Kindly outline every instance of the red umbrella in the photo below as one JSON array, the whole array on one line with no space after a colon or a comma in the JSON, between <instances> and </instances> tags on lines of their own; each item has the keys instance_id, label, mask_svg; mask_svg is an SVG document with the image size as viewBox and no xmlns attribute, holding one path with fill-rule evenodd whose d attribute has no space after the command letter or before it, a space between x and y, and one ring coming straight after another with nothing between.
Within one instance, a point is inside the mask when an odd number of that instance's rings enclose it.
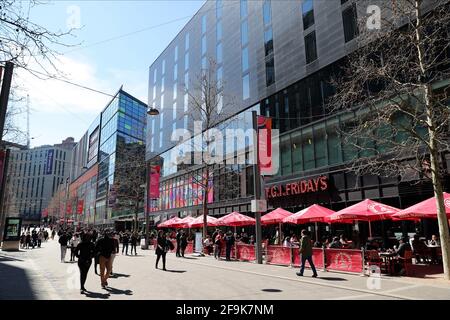
<instances>
[{"instance_id":1,"label":"red umbrella","mask_svg":"<svg viewBox=\"0 0 450 320\"><path fill-rule=\"evenodd\" d=\"M325 217L329 216L335 213L335 211L329 209L316 204L313 205L283 219L283 222L287 223L298 224L302 224L316 222L326 222Z\"/></svg>"},{"instance_id":2,"label":"red umbrella","mask_svg":"<svg viewBox=\"0 0 450 320\"><path fill-rule=\"evenodd\" d=\"M369 221L369 236L372 237L371 226L371 221L377 221L381 220L392 219L392 215L400 211L400 209L393 207L368 199L366 199L356 204L341 210L327 217L326 220L331 223L336 222L341 222L338 220Z\"/></svg>"},{"instance_id":3,"label":"red umbrella","mask_svg":"<svg viewBox=\"0 0 450 320\"><path fill-rule=\"evenodd\" d=\"M171 227L174 228L189 228L189 223L193 221L195 219L191 216L187 216L175 222L171 223Z\"/></svg>"},{"instance_id":4,"label":"red umbrella","mask_svg":"<svg viewBox=\"0 0 450 320\"><path fill-rule=\"evenodd\" d=\"M266 214L262 217L261 218L261 223L265 225L282 223L284 219L294 214L290 212L281 208L278 208Z\"/></svg>"},{"instance_id":5,"label":"red umbrella","mask_svg":"<svg viewBox=\"0 0 450 320\"><path fill-rule=\"evenodd\" d=\"M189 227L192 228L198 228L203 227L203 215L201 215L189 222ZM218 219L208 215L207 218L207 226L211 226L213 227L218 226Z\"/></svg>"},{"instance_id":6,"label":"red umbrella","mask_svg":"<svg viewBox=\"0 0 450 320\"><path fill-rule=\"evenodd\" d=\"M167 220L164 222L161 223L156 227L161 228L166 228L171 227L171 224L174 223L179 222L177 221L181 220L180 218L176 217L172 217L171 219Z\"/></svg>"},{"instance_id":7,"label":"red umbrella","mask_svg":"<svg viewBox=\"0 0 450 320\"><path fill-rule=\"evenodd\" d=\"M326 217L331 215L335 213L335 211L329 209L316 204L314 204L292 215L285 218L282 222L296 224L315 223L315 227L316 239L318 239L318 231L317 222L327 222Z\"/></svg>"},{"instance_id":8,"label":"red umbrella","mask_svg":"<svg viewBox=\"0 0 450 320\"><path fill-rule=\"evenodd\" d=\"M398 219L413 219L428 218L432 218L437 219L437 208L436 199L437 198L433 197L426 200L416 204L393 215L393 218ZM443 192L444 200L444 206L447 214L447 218L450 219L450 193Z\"/></svg>"},{"instance_id":9,"label":"red umbrella","mask_svg":"<svg viewBox=\"0 0 450 320\"><path fill-rule=\"evenodd\" d=\"M374 221L391 219L393 215L401 210L372 200L366 199L356 204L341 210L331 215L327 219L328 221L333 222L333 220L351 220Z\"/></svg>"},{"instance_id":10,"label":"red umbrella","mask_svg":"<svg viewBox=\"0 0 450 320\"><path fill-rule=\"evenodd\" d=\"M223 226L232 226L236 227L250 225L254 225L255 223L255 219L239 213L237 212L233 212L223 217L218 219L217 224Z\"/></svg>"}]
</instances>

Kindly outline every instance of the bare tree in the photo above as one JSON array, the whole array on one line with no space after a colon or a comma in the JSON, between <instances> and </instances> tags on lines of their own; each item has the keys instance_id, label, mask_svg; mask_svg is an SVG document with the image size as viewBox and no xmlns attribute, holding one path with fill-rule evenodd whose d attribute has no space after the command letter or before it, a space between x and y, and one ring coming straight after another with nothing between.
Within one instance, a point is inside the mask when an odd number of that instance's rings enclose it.
<instances>
[{"instance_id":1,"label":"bare tree","mask_svg":"<svg viewBox=\"0 0 450 320\"><path fill-rule=\"evenodd\" d=\"M345 60L342 72L333 82L337 90L331 101L336 110L349 115L348 120L341 129L344 144L355 157L349 168L359 174L369 173L384 176L397 176L404 177L413 170L425 178L431 179L438 208L438 222L442 245L445 279L450 280L450 252L449 231L443 196L443 154L449 151L449 140L450 110L449 103L450 87L448 83L450 60L450 41L449 36L450 8L448 0L404 0L400 1L381 1L375 2L381 10L381 28L375 30L367 27L367 16L359 22L359 36L356 41L358 49Z\"/></svg>"},{"instance_id":2,"label":"bare tree","mask_svg":"<svg viewBox=\"0 0 450 320\"><path fill-rule=\"evenodd\" d=\"M223 152L217 149L221 147L221 141L216 140L222 138L216 135L215 129L222 128L226 125L224 121L230 118L234 103L234 97L225 97L223 92L224 84L222 80L217 78L217 63L213 58L209 58L207 66L201 72L192 83L192 87L185 84L185 92L188 96L189 100L189 111L188 115L193 122L195 127L201 125L202 134L193 137L194 155L194 163L200 165L203 169L203 173L199 176L194 175L193 179L200 188L202 195L200 199L202 203L203 221L203 238L205 240L207 233L208 199L213 187L212 182L214 171L211 166L218 161L215 157ZM194 135L196 133L194 127Z\"/></svg>"},{"instance_id":3,"label":"bare tree","mask_svg":"<svg viewBox=\"0 0 450 320\"><path fill-rule=\"evenodd\" d=\"M138 215L141 209L143 209L143 200L145 197L145 147L143 144L135 143L126 143L118 138L117 147L117 153L123 155L123 159L117 159L116 168L116 173L113 186L114 197L117 199L114 209L124 212L132 212L134 215L134 220L133 231L138 231Z\"/></svg>"},{"instance_id":4,"label":"bare tree","mask_svg":"<svg viewBox=\"0 0 450 320\"><path fill-rule=\"evenodd\" d=\"M31 71L29 67L30 64L37 64L46 74L49 66L54 71L58 70L53 63L59 53L56 48L71 46L65 42L65 38L72 35L72 27L67 31L52 31L41 25L30 20L30 12L35 6L45 3L37 0L24 1L6 0L0 0L0 63L11 61L18 67Z\"/></svg>"}]
</instances>

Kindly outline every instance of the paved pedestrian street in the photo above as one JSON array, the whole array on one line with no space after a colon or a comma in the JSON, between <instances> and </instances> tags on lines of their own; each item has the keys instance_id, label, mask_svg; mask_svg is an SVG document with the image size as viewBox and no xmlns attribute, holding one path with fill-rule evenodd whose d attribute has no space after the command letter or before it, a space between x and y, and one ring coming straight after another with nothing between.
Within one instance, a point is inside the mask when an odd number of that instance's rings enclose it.
<instances>
[{"instance_id":1,"label":"paved pedestrian street","mask_svg":"<svg viewBox=\"0 0 450 320\"><path fill-rule=\"evenodd\" d=\"M259 265L251 263L218 261L211 257L196 257L192 255L185 258L176 258L174 254L167 254L167 271L155 268L156 257L153 250L138 250L137 256L119 254L115 260L113 270L115 277L108 280L109 290L101 289L99 276L95 275L92 264L86 284L88 294L79 294L79 276L77 263L72 262L61 263L59 259L60 250L57 240L43 243L42 248L17 252L0 252L0 299L102 300L131 299L215 299L219 300L264 299L396 299L450 299L450 286L444 282L428 279L396 278L372 278L341 273L319 272L319 278L312 278L310 269L305 271L305 276L301 278L295 275L296 270L288 267L268 265ZM65 261L71 260L69 249Z\"/></svg>"}]
</instances>

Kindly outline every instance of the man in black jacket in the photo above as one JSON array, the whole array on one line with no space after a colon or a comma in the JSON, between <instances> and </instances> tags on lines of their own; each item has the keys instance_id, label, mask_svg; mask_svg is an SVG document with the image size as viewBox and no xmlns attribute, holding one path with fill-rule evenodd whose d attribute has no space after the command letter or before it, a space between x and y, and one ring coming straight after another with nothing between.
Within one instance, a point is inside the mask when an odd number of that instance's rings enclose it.
<instances>
[{"instance_id":1,"label":"man in black jacket","mask_svg":"<svg viewBox=\"0 0 450 320\"><path fill-rule=\"evenodd\" d=\"M178 230L176 236L176 257L180 257L181 255L180 251L181 247L181 239L182 235L181 230Z\"/></svg>"},{"instance_id":2,"label":"man in black jacket","mask_svg":"<svg viewBox=\"0 0 450 320\"><path fill-rule=\"evenodd\" d=\"M111 273L112 265L112 261L111 256L115 249L114 241L112 238L112 232L109 230L105 230L104 236L97 241L96 246L96 252L98 253L99 257L100 270L101 284L102 288L104 288L108 285L107 280Z\"/></svg>"},{"instance_id":3,"label":"man in black jacket","mask_svg":"<svg viewBox=\"0 0 450 320\"><path fill-rule=\"evenodd\" d=\"M69 239L66 233L65 232L61 234L58 241L60 245L61 253L61 262L64 263L65 263L65 257L67 249L67 244L69 240Z\"/></svg>"}]
</instances>

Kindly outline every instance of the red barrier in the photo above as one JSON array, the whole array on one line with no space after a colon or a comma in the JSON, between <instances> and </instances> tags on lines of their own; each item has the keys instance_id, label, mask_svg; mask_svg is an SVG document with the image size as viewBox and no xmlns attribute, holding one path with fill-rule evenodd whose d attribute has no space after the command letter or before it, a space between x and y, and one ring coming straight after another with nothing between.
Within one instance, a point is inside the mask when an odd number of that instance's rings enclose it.
<instances>
[{"instance_id":1,"label":"red barrier","mask_svg":"<svg viewBox=\"0 0 450 320\"><path fill-rule=\"evenodd\" d=\"M237 251L237 256L236 258L241 261L255 261L256 259L255 247L254 245L242 244L238 244L236 245Z\"/></svg>"},{"instance_id":2,"label":"red barrier","mask_svg":"<svg viewBox=\"0 0 450 320\"><path fill-rule=\"evenodd\" d=\"M190 243L189 241L185 250L185 254L192 254L194 252L194 248L193 241L190 241Z\"/></svg>"},{"instance_id":3,"label":"red barrier","mask_svg":"<svg viewBox=\"0 0 450 320\"><path fill-rule=\"evenodd\" d=\"M290 265L291 263L291 248L282 246L269 245L267 246L266 257L266 263L269 264L286 265Z\"/></svg>"},{"instance_id":4,"label":"red barrier","mask_svg":"<svg viewBox=\"0 0 450 320\"><path fill-rule=\"evenodd\" d=\"M223 244L220 257L222 258L226 258L226 246L224 245ZM231 250L231 254L230 258L232 259L235 259L235 246L232 246Z\"/></svg>"},{"instance_id":5,"label":"red barrier","mask_svg":"<svg viewBox=\"0 0 450 320\"><path fill-rule=\"evenodd\" d=\"M362 250L340 249L325 249L326 268L329 270L334 270L350 272L359 273L363 272L362 259Z\"/></svg>"},{"instance_id":6,"label":"red barrier","mask_svg":"<svg viewBox=\"0 0 450 320\"><path fill-rule=\"evenodd\" d=\"M312 259L313 257L313 262L316 268L323 268L324 266L323 252L321 248L313 248L313 252ZM300 267L300 255L299 248L293 248L293 257L294 257L293 261L293 265L296 267ZM306 266L310 268L309 263L306 263Z\"/></svg>"}]
</instances>

